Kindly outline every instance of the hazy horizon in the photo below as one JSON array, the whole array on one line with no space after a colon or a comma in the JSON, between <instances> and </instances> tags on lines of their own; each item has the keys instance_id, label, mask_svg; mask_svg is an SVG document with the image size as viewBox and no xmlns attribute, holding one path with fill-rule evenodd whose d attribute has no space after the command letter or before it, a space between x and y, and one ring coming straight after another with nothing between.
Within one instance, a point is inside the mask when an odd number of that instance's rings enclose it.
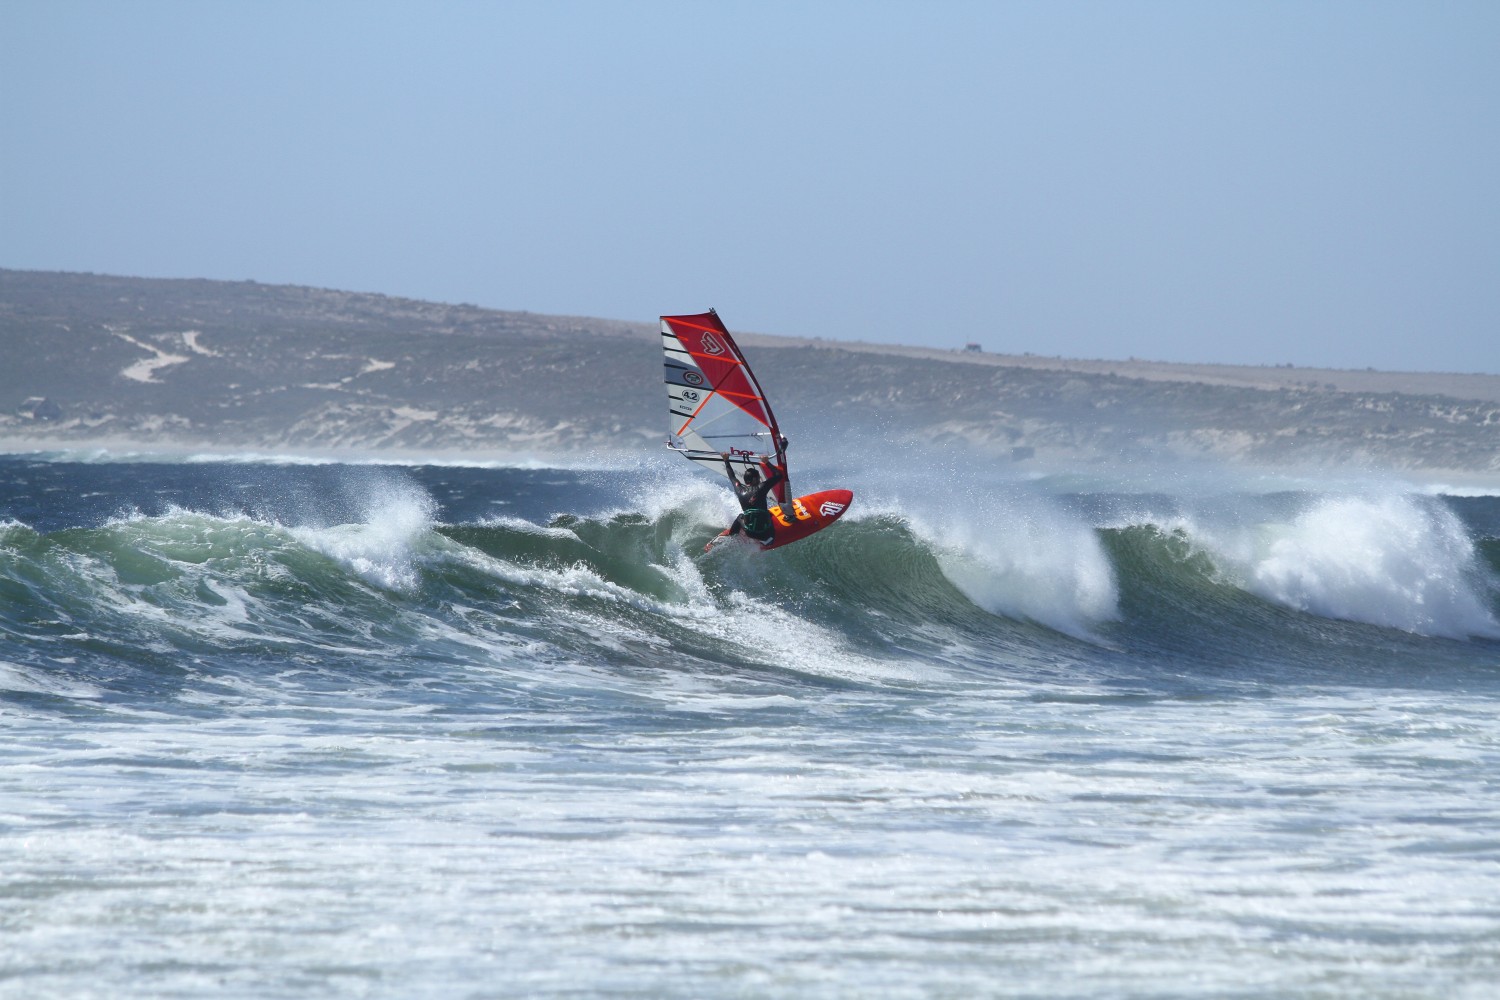
<instances>
[{"instance_id":1,"label":"hazy horizon","mask_svg":"<svg viewBox=\"0 0 1500 1000\"><path fill-rule=\"evenodd\" d=\"M735 331L951 348L972 340L995 352L1083 358L1410 371L1500 372L1500 198L1491 175L1500 141L1500 7L1477 2L1200 5L1185 3L504 4L148 3L61 2L0 7L0 184L0 267L305 285L513 310L637 321L716 306Z\"/></svg>"}]
</instances>

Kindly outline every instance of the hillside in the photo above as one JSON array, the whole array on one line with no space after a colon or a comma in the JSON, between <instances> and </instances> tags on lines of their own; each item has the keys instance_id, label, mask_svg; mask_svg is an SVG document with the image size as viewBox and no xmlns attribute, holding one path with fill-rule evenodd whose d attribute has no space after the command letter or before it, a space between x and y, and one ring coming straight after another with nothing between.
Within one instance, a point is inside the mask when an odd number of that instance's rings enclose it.
<instances>
[{"instance_id":1,"label":"hillside","mask_svg":"<svg viewBox=\"0 0 1500 1000\"><path fill-rule=\"evenodd\" d=\"M488 454L659 448L666 429L655 324L529 314L290 286L0 270L0 335L9 363L0 367L0 435L11 448L99 441L150 447L438 451ZM783 425L799 440L826 441L842 427L877 427L887 441L974 446L1004 457L1063 457L1074 461L1211 456L1267 463L1337 462L1400 469L1500 473L1500 376L1347 372L1020 357L743 334L763 382L773 388ZM668 303L675 310L702 308L698 303Z\"/></svg>"}]
</instances>

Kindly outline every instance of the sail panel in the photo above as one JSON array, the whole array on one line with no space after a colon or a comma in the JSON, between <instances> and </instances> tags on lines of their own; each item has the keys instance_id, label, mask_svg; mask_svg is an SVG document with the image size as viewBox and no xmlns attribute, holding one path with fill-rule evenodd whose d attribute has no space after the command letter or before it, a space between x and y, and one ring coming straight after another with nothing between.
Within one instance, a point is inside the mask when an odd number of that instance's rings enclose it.
<instances>
[{"instance_id":1,"label":"sail panel","mask_svg":"<svg viewBox=\"0 0 1500 1000\"><path fill-rule=\"evenodd\" d=\"M722 455L727 454L738 470L758 466L764 476L777 467L786 473L783 440L771 409L747 361L714 311L699 314L660 317L669 405L669 447L722 476L725 472ZM784 501L786 483L774 491Z\"/></svg>"}]
</instances>

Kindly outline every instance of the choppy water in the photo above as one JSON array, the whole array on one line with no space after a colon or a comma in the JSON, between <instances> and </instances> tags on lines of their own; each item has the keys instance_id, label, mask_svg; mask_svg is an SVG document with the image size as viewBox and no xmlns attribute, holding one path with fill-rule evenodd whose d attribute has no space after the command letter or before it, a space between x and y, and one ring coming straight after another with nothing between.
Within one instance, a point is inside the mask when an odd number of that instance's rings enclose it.
<instances>
[{"instance_id":1,"label":"choppy water","mask_svg":"<svg viewBox=\"0 0 1500 1000\"><path fill-rule=\"evenodd\" d=\"M821 469L797 484L855 488L855 509L830 531L777 552L699 550L734 512L728 491L686 468L362 466L34 455L0 460L0 994L17 997L957 996L1489 997L1500 975L1500 499L1387 483L1181 472L1011 478L999 471L927 471L904 483Z\"/></svg>"}]
</instances>

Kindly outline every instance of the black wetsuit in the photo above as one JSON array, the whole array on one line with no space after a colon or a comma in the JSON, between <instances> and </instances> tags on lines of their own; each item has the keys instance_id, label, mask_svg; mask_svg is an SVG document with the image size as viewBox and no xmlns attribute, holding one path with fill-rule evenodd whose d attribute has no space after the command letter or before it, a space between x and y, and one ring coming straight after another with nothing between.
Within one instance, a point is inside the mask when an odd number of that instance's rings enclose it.
<instances>
[{"instance_id":1,"label":"black wetsuit","mask_svg":"<svg viewBox=\"0 0 1500 1000\"><path fill-rule=\"evenodd\" d=\"M751 538L764 543L774 538L774 524L767 507L767 498L771 490L786 478L779 469L757 487L740 484L735 478L727 460L725 468L730 470L730 477L742 509L728 530L729 535L734 536L742 531Z\"/></svg>"}]
</instances>

